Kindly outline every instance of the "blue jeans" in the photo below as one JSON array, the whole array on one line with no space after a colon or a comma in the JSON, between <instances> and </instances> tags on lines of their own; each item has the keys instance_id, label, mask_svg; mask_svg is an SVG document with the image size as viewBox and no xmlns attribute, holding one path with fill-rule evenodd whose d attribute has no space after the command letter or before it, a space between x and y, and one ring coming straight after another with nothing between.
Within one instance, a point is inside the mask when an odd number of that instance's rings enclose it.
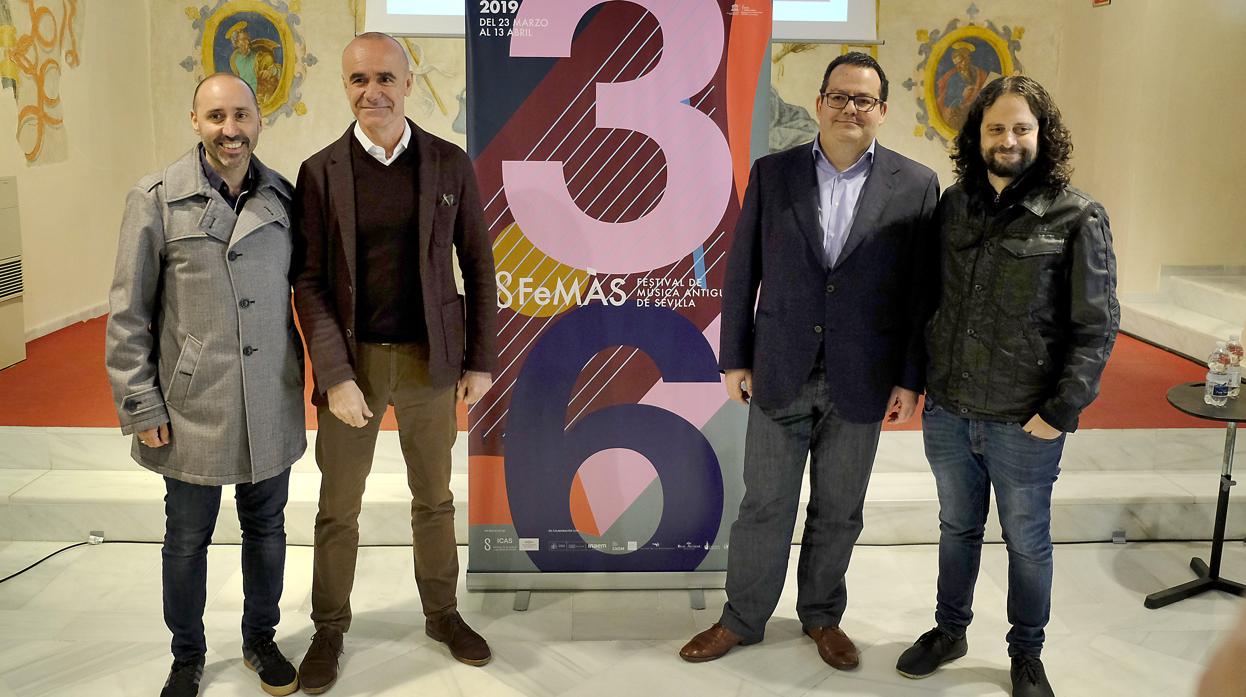
<instances>
[{"instance_id":1,"label":"blue jeans","mask_svg":"<svg viewBox=\"0 0 1246 697\"><path fill-rule=\"evenodd\" d=\"M182 661L203 657L206 653L203 617L206 599L207 553L219 510L222 487L196 485L165 477L166 530L162 551L163 610L166 625L172 633L171 650L175 660ZM261 482L236 484L235 497L242 535L241 555L244 599L242 634L244 644L256 639L273 639L280 614L278 603L282 594L285 554L284 509L287 501L290 472L289 467L280 474Z\"/></svg>"},{"instance_id":2,"label":"blue jeans","mask_svg":"<svg viewBox=\"0 0 1246 697\"><path fill-rule=\"evenodd\" d=\"M935 619L939 628L954 637L962 637L971 621L973 594L979 569L984 529L989 510L990 488L994 487L1001 527L1008 554L1007 618L1012 627L1006 636L1010 656L1041 654L1045 627L1049 619L1053 566L1050 526L1052 489L1058 475L1065 434L1049 441L1027 434L1019 423L995 422L961 417L938 406L928 396L922 418L925 452L935 477L940 505L939 573Z\"/></svg>"}]
</instances>

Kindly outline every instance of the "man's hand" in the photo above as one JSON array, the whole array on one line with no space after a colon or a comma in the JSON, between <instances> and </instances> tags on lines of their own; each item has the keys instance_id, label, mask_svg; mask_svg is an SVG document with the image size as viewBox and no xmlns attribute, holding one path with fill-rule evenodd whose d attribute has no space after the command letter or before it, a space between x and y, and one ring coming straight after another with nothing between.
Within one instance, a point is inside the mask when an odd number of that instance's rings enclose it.
<instances>
[{"instance_id":1,"label":"man's hand","mask_svg":"<svg viewBox=\"0 0 1246 697\"><path fill-rule=\"evenodd\" d=\"M1045 440L1054 440L1060 436L1063 432L1046 423L1037 413L1023 426L1023 430L1035 437Z\"/></svg>"},{"instance_id":2,"label":"man's hand","mask_svg":"<svg viewBox=\"0 0 1246 697\"><path fill-rule=\"evenodd\" d=\"M725 371L725 382L730 399L748 406L752 393L752 371L748 369L734 369Z\"/></svg>"},{"instance_id":3,"label":"man's hand","mask_svg":"<svg viewBox=\"0 0 1246 697\"><path fill-rule=\"evenodd\" d=\"M491 373L476 371L465 371L458 381L456 388L456 400L472 405L479 401L492 385Z\"/></svg>"},{"instance_id":4,"label":"man's hand","mask_svg":"<svg viewBox=\"0 0 1246 697\"><path fill-rule=\"evenodd\" d=\"M908 421L913 415L916 409L918 394L914 391L898 386L894 386L889 397L886 418L886 422L892 424L902 424Z\"/></svg>"},{"instance_id":5,"label":"man's hand","mask_svg":"<svg viewBox=\"0 0 1246 697\"><path fill-rule=\"evenodd\" d=\"M364 427L373 416L360 389L354 380L348 380L328 388L327 394L330 410L333 415L347 425L358 428Z\"/></svg>"},{"instance_id":6,"label":"man's hand","mask_svg":"<svg viewBox=\"0 0 1246 697\"><path fill-rule=\"evenodd\" d=\"M167 422L155 428L142 431L138 433L139 442L146 447L157 448L167 445L170 441L170 436L169 425Z\"/></svg>"}]
</instances>

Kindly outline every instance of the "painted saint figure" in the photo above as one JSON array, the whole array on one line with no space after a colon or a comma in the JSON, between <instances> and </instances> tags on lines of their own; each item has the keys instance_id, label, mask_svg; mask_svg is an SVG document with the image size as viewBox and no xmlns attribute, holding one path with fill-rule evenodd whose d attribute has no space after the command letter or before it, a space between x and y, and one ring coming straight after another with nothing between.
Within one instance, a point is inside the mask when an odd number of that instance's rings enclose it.
<instances>
[{"instance_id":1,"label":"painted saint figure","mask_svg":"<svg viewBox=\"0 0 1246 697\"><path fill-rule=\"evenodd\" d=\"M264 38L252 39L247 29L247 21L240 21L228 29L226 34L235 49L230 56L230 70L250 85L255 92L261 105L267 103L275 93L280 82L281 68L275 54L279 46L274 40Z\"/></svg>"},{"instance_id":2,"label":"painted saint figure","mask_svg":"<svg viewBox=\"0 0 1246 697\"><path fill-rule=\"evenodd\" d=\"M946 123L952 128L958 131L963 126L967 112L982 88L992 76L989 72L973 63L972 55L976 48L973 44L965 41L958 41L953 44L951 57L954 67L940 76L937 85L938 108Z\"/></svg>"}]
</instances>

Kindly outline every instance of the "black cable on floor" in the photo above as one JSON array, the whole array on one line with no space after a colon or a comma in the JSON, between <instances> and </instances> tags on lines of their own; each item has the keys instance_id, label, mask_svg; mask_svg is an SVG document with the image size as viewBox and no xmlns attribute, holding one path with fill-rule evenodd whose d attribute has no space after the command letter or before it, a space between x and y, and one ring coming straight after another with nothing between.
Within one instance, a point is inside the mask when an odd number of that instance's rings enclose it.
<instances>
[{"instance_id":1,"label":"black cable on floor","mask_svg":"<svg viewBox=\"0 0 1246 697\"><path fill-rule=\"evenodd\" d=\"M82 542L74 543L52 552L18 571L0 579L0 585L23 574L55 556L65 551L86 545L93 545L91 542L84 541ZM162 541L140 540L106 540L93 544L134 544L157 545L162 544ZM410 547L410 544L367 544L358 546L362 548ZM212 546L241 546L241 542L225 542L223 543L212 543ZM287 543L286 547L301 547L312 548L313 544L295 544Z\"/></svg>"},{"instance_id":2,"label":"black cable on floor","mask_svg":"<svg viewBox=\"0 0 1246 697\"><path fill-rule=\"evenodd\" d=\"M0 585L23 574L62 552L92 543L84 541L75 543L54 551L18 571L0 579ZM927 543L860 543L855 546L861 547L898 547L937 546L937 541ZM1134 540L1132 544L1147 543L1180 543L1211 542L1210 538L1202 539L1165 539ZM141 540L105 540L96 544L143 544L148 545L163 544L159 541ZM1054 543L1055 546L1071 545L1110 544L1113 540L1087 540L1085 541L1061 542ZM410 544L363 544L358 548L410 548ZM211 546L241 546L241 542L225 542L212 544ZM313 548L313 544L299 543L295 544L287 543L287 547ZM982 543L986 545L1003 545L1003 541L992 541ZM794 548L798 543L791 543Z\"/></svg>"},{"instance_id":3,"label":"black cable on floor","mask_svg":"<svg viewBox=\"0 0 1246 697\"><path fill-rule=\"evenodd\" d=\"M57 550L36 561L24 568L10 575L0 579L0 585L26 572L47 560L63 552L73 548L89 544L90 543L83 541L67 546Z\"/></svg>"}]
</instances>

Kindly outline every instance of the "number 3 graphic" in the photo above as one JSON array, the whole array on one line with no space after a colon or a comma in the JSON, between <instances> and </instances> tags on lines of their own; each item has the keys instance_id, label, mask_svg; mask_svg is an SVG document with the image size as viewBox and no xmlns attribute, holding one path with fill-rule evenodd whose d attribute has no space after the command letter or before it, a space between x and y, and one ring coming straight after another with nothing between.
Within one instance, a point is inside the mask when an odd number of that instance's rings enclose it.
<instances>
[{"instance_id":1,"label":"number 3 graphic","mask_svg":"<svg viewBox=\"0 0 1246 697\"><path fill-rule=\"evenodd\" d=\"M661 26L663 41L661 59L650 72L634 81L596 84L597 127L637 131L656 141L667 161L667 186L659 204L645 216L627 223L608 223L589 216L579 208L569 195L561 161L502 161L502 173L507 200L518 226L541 251L567 265L618 274L649 270L675 262L690 253L718 223L731 193L730 151L721 130L705 113L683 103L713 79L721 62L724 42L723 13L716 0L629 0L653 13ZM569 57L575 28L585 12L606 0L524 0L515 18L518 26L526 19L537 20L529 36L512 36L510 50L513 57Z\"/></svg>"}]
</instances>

